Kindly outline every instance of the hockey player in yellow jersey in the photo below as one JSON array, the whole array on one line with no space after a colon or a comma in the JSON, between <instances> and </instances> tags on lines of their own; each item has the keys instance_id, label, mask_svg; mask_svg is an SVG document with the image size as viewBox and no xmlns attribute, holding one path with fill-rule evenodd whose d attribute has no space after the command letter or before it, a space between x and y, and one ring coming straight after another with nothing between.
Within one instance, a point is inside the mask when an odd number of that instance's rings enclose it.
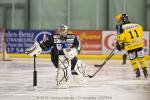
<instances>
[{"instance_id":1,"label":"hockey player in yellow jersey","mask_svg":"<svg viewBox=\"0 0 150 100\"><path fill-rule=\"evenodd\" d=\"M133 23L130 23L129 18L128 20L128 15L124 14L120 14L118 18L119 20L120 25L119 29L119 33L117 35L117 39L116 46L119 51L124 50L126 50L128 54L129 59L133 69L136 75L136 78L139 79L140 79L141 76L140 67L142 70L145 78L149 77L148 76L147 66L145 61L143 47L143 43L142 38L143 34L143 30L141 26L141 25ZM138 61L139 63L141 65L138 65Z\"/></svg>"}]
</instances>

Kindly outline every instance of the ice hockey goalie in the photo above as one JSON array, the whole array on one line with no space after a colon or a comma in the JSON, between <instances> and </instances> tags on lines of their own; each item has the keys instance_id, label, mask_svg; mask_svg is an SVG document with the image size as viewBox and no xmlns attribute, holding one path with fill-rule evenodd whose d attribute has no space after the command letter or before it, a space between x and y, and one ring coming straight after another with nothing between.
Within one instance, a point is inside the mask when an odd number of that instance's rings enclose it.
<instances>
[{"instance_id":1,"label":"ice hockey goalie","mask_svg":"<svg viewBox=\"0 0 150 100\"><path fill-rule=\"evenodd\" d=\"M87 80L86 79L86 68L85 64L80 61L76 56L77 56L80 50L80 43L79 39L76 35L72 34L68 34L68 28L67 26L63 24L64 25L59 26L58 31L57 29L57 34L52 35L46 40L39 44L38 42L35 42L34 45L30 48L26 50L26 53L31 56L35 56L34 55L38 56L42 51L43 50L47 48L52 48L51 51L51 60L54 65L57 69L57 79L56 77L57 83L57 87L60 88L67 88L71 86L72 82L73 81L82 86L86 84Z\"/></svg>"}]
</instances>

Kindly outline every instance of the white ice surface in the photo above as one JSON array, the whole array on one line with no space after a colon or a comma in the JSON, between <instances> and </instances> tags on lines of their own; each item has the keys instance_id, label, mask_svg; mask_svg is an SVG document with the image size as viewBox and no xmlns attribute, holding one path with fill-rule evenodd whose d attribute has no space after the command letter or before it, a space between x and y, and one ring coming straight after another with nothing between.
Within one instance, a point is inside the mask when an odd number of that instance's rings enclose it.
<instances>
[{"instance_id":1,"label":"white ice surface","mask_svg":"<svg viewBox=\"0 0 150 100\"><path fill-rule=\"evenodd\" d=\"M89 81L87 85L83 87L79 86L71 86L70 88L66 89L57 89L55 85L55 81L56 69L55 69L50 61L46 61L38 60L36 65L37 69L38 79L38 83L37 87L33 87L33 60L23 60L21 59L16 61L4 62L0 61L0 100L150 100L150 79L146 80L145 80L142 75L142 80L136 80L133 72L130 65L127 61L127 65L123 66L121 65L121 61L119 60L110 60L102 69L96 76L91 79L89 79ZM88 59L90 60L83 60L88 66L89 71L90 69L90 75L98 69L94 67L93 66L94 63L102 63L103 61L96 60L92 60Z\"/></svg>"}]
</instances>

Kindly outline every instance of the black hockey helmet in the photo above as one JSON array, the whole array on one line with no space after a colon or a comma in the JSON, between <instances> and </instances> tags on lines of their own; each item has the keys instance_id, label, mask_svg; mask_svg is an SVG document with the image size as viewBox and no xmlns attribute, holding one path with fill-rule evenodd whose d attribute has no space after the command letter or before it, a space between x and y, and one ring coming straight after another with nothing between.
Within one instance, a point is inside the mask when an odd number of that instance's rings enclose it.
<instances>
[{"instance_id":1,"label":"black hockey helmet","mask_svg":"<svg viewBox=\"0 0 150 100\"><path fill-rule=\"evenodd\" d=\"M127 14L122 14L120 18L120 22L123 24L127 24L130 23L129 19Z\"/></svg>"}]
</instances>

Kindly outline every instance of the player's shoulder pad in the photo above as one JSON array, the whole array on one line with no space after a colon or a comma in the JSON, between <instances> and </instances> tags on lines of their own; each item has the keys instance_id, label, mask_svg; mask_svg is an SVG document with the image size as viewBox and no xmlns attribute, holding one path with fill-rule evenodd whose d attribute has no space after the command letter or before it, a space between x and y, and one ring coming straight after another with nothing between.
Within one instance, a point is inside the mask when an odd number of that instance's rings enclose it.
<instances>
[{"instance_id":1,"label":"player's shoulder pad","mask_svg":"<svg viewBox=\"0 0 150 100\"><path fill-rule=\"evenodd\" d=\"M140 26L138 24L130 23L128 24L126 24L122 26L123 30L128 30L132 28L136 28Z\"/></svg>"},{"instance_id":2,"label":"player's shoulder pad","mask_svg":"<svg viewBox=\"0 0 150 100\"><path fill-rule=\"evenodd\" d=\"M71 38L72 39L76 38L76 35L72 33L69 32L67 35L67 38Z\"/></svg>"},{"instance_id":3,"label":"player's shoulder pad","mask_svg":"<svg viewBox=\"0 0 150 100\"><path fill-rule=\"evenodd\" d=\"M67 38L71 38L72 39L76 38L76 36L71 34L72 35L69 34L68 33Z\"/></svg>"},{"instance_id":4,"label":"player's shoulder pad","mask_svg":"<svg viewBox=\"0 0 150 100\"><path fill-rule=\"evenodd\" d=\"M143 27L141 25L137 24L139 28L143 29Z\"/></svg>"}]
</instances>

